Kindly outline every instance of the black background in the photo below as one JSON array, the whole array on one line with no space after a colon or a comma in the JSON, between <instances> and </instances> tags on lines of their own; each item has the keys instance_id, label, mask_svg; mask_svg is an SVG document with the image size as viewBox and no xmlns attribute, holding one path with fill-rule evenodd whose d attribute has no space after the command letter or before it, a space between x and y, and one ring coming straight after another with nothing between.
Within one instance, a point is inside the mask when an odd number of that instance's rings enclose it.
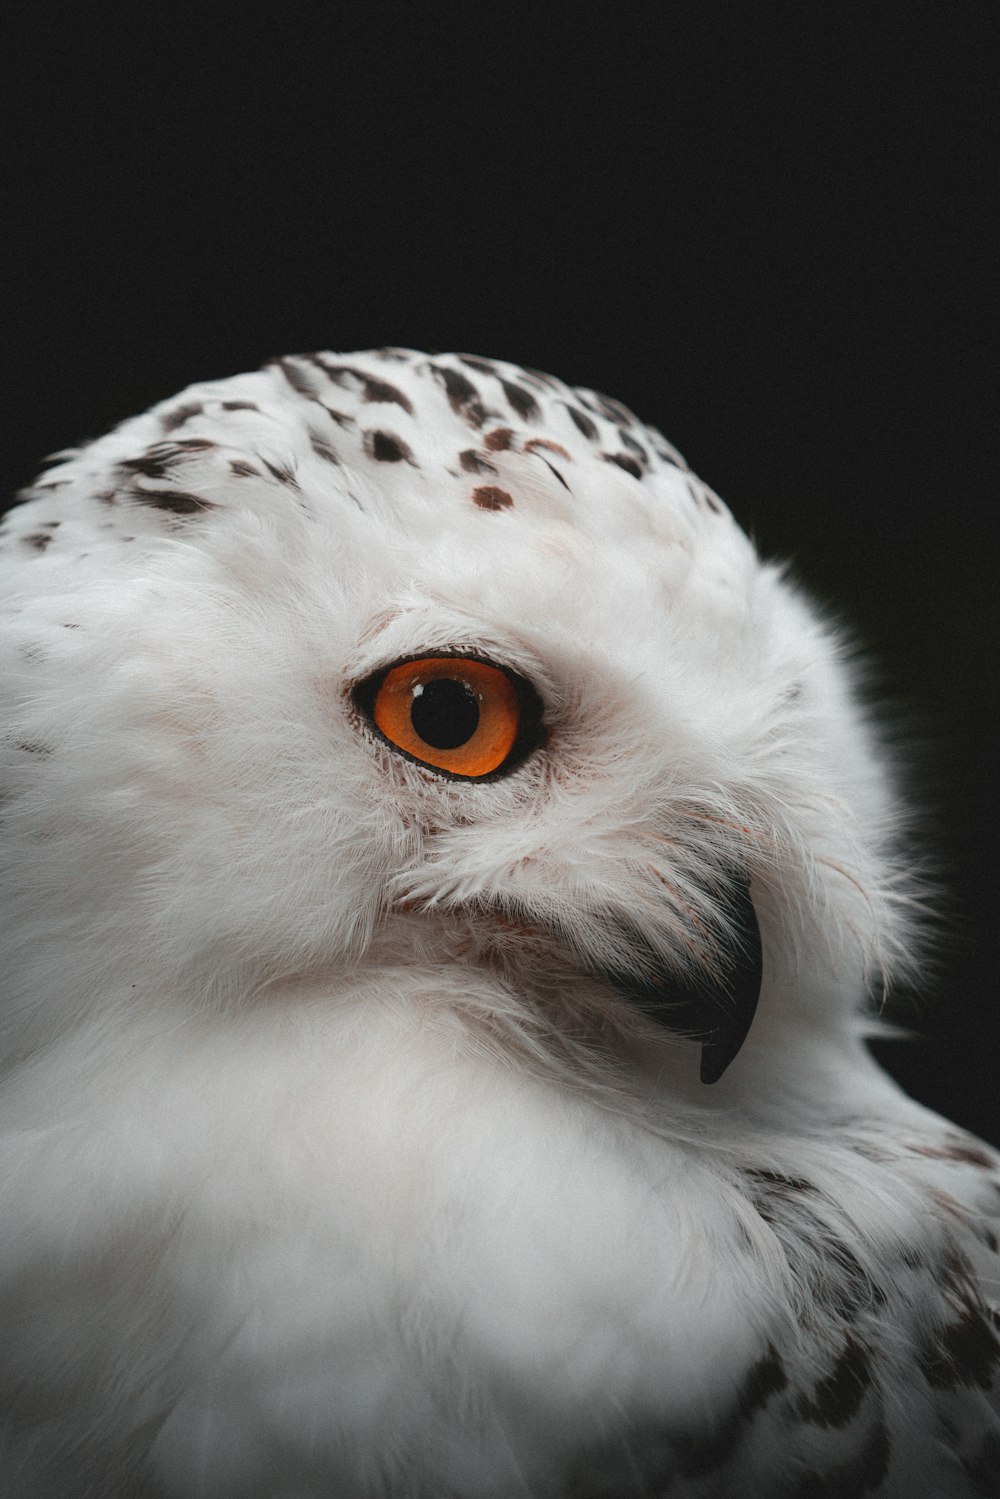
<instances>
[{"instance_id":1,"label":"black background","mask_svg":"<svg viewBox=\"0 0 1000 1499\"><path fill-rule=\"evenodd\" d=\"M988 133L996 77L987 34L993 6L788 3L488 8L471 2L446 8L304 5L42 9L28 35L8 40L5 240L17 267L8 285L5 492L30 480L44 454L100 431L196 379L233 374L283 352L393 344L503 356L612 393L663 429L772 556L793 558L797 574L866 646L876 665L873 693L907 753L909 789L923 811L923 840L946 891L938 964L918 993L898 996L896 1011L926 1038L880 1051L909 1091L988 1137L1000 1140L997 1003L997 810L993 715L998 561L992 414L996 142Z\"/></svg>"}]
</instances>

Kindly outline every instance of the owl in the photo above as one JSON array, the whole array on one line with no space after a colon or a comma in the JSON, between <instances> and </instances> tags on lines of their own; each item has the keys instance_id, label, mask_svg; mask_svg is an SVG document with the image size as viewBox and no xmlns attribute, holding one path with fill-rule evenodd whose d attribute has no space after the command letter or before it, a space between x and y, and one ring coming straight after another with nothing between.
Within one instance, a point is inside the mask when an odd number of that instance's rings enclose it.
<instances>
[{"instance_id":1,"label":"owl","mask_svg":"<svg viewBox=\"0 0 1000 1499\"><path fill-rule=\"evenodd\" d=\"M279 358L258 372L196 385L54 463L3 526L2 998L0 1118L0 1492L12 1499L833 1499L955 1499L1000 1493L1000 1169L989 1149L903 1095L866 1050L887 982L921 970L918 886L887 753L862 710L842 643L667 442L617 401L500 360L387 349Z\"/></svg>"}]
</instances>

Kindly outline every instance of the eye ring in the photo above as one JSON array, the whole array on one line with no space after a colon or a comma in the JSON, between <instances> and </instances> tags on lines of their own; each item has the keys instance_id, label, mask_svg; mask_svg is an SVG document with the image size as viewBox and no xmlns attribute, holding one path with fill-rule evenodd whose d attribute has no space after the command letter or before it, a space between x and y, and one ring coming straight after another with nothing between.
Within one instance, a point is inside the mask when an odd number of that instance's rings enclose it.
<instances>
[{"instance_id":1,"label":"eye ring","mask_svg":"<svg viewBox=\"0 0 1000 1499\"><path fill-rule=\"evenodd\" d=\"M517 767L542 740L542 702L527 679L485 657L473 654L436 652L405 657L395 661L354 686L351 697L378 737L398 754L451 780L480 781L496 779Z\"/></svg>"}]
</instances>

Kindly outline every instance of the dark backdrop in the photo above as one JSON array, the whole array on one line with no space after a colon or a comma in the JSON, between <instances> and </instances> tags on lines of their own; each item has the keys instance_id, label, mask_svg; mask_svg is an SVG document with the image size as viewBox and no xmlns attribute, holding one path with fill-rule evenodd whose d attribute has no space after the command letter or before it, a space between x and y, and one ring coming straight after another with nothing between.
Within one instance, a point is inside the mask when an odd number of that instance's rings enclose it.
<instances>
[{"instance_id":1,"label":"dark backdrop","mask_svg":"<svg viewBox=\"0 0 1000 1499\"><path fill-rule=\"evenodd\" d=\"M237 373L281 352L394 344L504 356L613 393L664 430L772 555L794 558L797 573L864 642L876 662L875 695L909 749L910 787L924 811L924 839L948 894L938 970L898 1010L926 1039L881 1051L908 1090L989 1137L1000 1138L996 1085L997 815L993 719L997 541L992 419L986 414L997 310L991 295L995 141L986 137L995 76L987 46L992 5L688 4L640 7L346 7L287 3L277 6L53 8L7 51L10 181L3 234L17 261L8 294L6 492L31 479L41 458L200 378Z\"/></svg>"}]
</instances>

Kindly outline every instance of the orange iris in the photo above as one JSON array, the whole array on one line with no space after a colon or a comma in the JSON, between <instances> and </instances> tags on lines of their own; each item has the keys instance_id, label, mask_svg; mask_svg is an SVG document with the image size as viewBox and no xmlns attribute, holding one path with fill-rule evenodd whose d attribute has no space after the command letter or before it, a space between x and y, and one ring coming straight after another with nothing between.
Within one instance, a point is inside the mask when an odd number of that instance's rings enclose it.
<instances>
[{"instance_id":1,"label":"orange iris","mask_svg":"<svg viewBox=\"0 0 1000 1499\"><path fill-rule=\"evenodd\" d=\"M475 778L489 775L503 765L513 749L521 727L522 712L520 697L509 675L503 669L480 660L460 657L430 657L403 662L387 671L376 688L370 714L383 737L419 762L454 775Z\"/></svg>"}]
</instances>

